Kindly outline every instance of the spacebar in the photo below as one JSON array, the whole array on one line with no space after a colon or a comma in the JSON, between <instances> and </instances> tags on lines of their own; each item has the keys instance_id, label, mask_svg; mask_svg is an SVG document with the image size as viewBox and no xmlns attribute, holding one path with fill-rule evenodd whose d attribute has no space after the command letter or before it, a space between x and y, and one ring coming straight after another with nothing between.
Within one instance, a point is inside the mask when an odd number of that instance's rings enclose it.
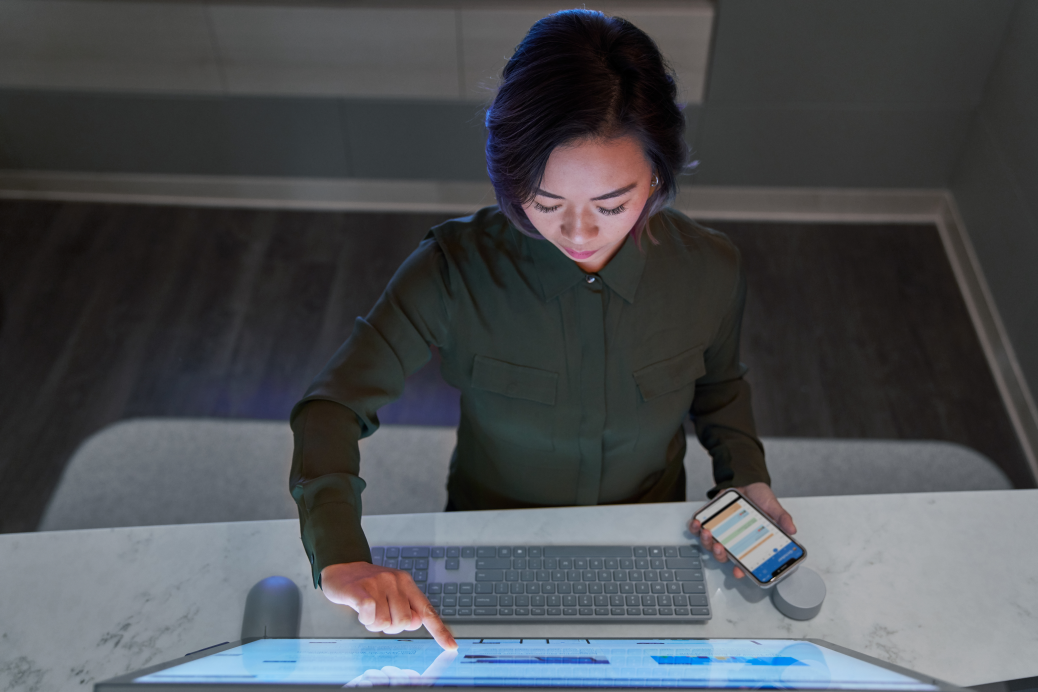
<instances>
[{"instance_id":1,"label":"spacebar","mask_svg":"<svg viewBox=\"0 0 1038 692\"><path fill-rule=\"evenodd\" d=\"M544 557L551 558L571 557L578 558L609 557L632 557L632 548L628 546L546 546L543 550Z\"/></svg>"}]
</instances>

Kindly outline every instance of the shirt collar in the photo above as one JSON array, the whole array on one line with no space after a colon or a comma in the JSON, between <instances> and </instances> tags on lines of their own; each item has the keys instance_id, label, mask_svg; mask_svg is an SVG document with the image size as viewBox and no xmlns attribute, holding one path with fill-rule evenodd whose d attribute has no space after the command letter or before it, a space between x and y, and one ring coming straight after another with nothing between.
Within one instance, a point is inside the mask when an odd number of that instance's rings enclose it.
<instances>
[{"instance_id":1,"label":"shirt collar","mask_svg":"<svg viewBox=\"0 0 1038 692\"><path fill-rule=\"evenodd\" d=\"M540 281L544 301L551 300L578 283L585 280L587 275L580 268L547 240L523 236L522 241L526 247ZM645 253L638 248L632 237L628 235L619 251L601 271L597 274L607 286L629 303L633 302L644 269L646 258Z\"/></svg>"}]
</instances>

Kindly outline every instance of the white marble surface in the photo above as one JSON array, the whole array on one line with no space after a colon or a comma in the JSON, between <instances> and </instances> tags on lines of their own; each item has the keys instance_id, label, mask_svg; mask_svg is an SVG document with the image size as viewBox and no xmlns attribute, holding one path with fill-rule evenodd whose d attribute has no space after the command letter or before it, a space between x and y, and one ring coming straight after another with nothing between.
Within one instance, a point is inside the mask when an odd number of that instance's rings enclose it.
<instances>
[{"instance_id":1,"label":"white marble surface","mask_svg":"<svg viewBox=\"0 0 1038 692\"><path fill-rule=\"evenodd\" d=\"M740 587L711 561L707 576L715 617L706 625L640 626L595 626L598 636L815 636L964 686L1038 674L1038 551L1034 551L1033 526L1038 525L1038 490L787 499L814 568L825 578L829 594L819 617L806 623L787 620L753 589ZM303 590L303 635L365 636L349 610L330 604L310 586L308 565L298 540L298 522L284 520L0 535L0 691L90 689L93 682L176 657L238 636L247 589L258 580L277 573L294 579ZM436 544L675 543L688 540L683 524L699 503L661 505L365 517L364 525L373 544ZM585 625L486 626L456 626L458 636L588 636Z\"/></svg>"}]
</instances>

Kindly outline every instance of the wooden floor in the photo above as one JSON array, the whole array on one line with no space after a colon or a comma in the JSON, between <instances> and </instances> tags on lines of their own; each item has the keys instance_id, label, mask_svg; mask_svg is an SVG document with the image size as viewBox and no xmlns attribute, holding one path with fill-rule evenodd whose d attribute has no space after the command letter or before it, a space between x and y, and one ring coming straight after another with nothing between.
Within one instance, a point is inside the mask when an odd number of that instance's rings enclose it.
<instances>
[{"instance_id":1,"label":"wooden floor","mask_svg":"<svg viewBox=\"0 0 1038 692\"><path fill-rule=\"evenodd\" d=\"M395 269L441 215L258 211L67 203L0 202L0 532L33 531L67 460L85 438L114 421L145 415L284 419L305 387L351 330L355 316L366 313ZM743 340L761 434L778 436L951 440L973 447L998 462L1020 488L1033 485L934 228L922 226L878 226L717 223L743 250L750 288ZM381 412L384 423L450 424L457 422L457 395L440 381L434 363L412 378L404 398Z\"/></svg>"}]
</instances>

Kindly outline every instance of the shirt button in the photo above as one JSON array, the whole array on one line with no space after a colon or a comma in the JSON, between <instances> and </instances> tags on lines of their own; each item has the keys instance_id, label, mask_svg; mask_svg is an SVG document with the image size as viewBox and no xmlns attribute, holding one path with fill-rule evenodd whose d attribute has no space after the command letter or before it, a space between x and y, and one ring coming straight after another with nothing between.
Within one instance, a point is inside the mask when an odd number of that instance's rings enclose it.
<instances>
[{"instance_id":1,"label":"shirt button","mask_svg":"<svg viewBox=\"0 0 1038 692\"><path fill-rule=\"evenodd\" d=\"M586 282L590 284L594 283L596 279L597 278L593 275L587 275L586 278Z\"/></svg>"}]
</instances>

